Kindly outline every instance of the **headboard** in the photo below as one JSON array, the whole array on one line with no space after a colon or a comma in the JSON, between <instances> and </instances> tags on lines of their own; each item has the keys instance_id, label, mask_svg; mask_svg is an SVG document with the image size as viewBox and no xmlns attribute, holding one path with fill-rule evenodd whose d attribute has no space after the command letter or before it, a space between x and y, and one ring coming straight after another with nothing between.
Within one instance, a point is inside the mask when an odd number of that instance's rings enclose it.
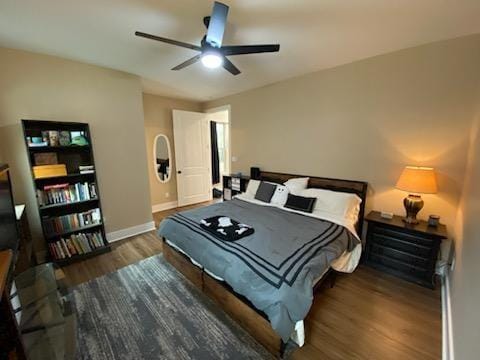
<instances>
[{"instance_id":1,"label":"headboard","mask_svg":"<svg viewBox=\"0 0 480 360\"><path fill-rule=\"evenodd\" d=\"M318 188L340 192L354 193L359 196L362 200L360 207L359 217L356 226L357 233L361 238L362 234L365 210L368 182L348 180L327 178L304 175L289 174L263 171L257 168L251 168L252 179L272 182L282 184L292 178L305 177L309 177L309 182L308 187L313 188Z\"/></svg>"}]
</instances>

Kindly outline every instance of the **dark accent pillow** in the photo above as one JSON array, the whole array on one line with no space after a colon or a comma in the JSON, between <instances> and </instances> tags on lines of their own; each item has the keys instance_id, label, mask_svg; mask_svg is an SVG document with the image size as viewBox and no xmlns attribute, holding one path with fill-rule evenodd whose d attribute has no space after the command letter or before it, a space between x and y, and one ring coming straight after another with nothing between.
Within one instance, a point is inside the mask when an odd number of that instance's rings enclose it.
<instances>
[{"instance_id":1,"label":"dark accent pillow","mask_svg":"<svg viewBox=\"0 0 480 360\"><path fill-rule=\"evenodd\" d=\"M292 194L288 194L287 202L284 206L291 209L305 212L312 213L315 205L316 199L315 197L307 197L297 196Z\"/></svg>"},{"instance_id":2,"label":"dark accent pillow","mask_svg":"<svg viewBox=\"0 0 480 360\"><path fill-rule=\"evenodd\" d=\"M265 182L262 181L259 186L257 191L255 195L255 199L268 203L270 203L271 199L272 198L275 191L277 185Z\"/></svg>"}]
</instances>

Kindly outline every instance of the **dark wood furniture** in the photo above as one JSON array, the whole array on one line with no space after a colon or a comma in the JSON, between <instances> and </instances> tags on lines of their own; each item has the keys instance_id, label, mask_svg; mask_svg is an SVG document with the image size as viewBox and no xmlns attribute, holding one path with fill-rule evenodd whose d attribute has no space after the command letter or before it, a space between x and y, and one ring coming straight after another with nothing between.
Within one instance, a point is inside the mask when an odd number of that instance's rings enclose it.
<instances>
[{"instance_id":1,"label":"dark wood furniture","mask_svg":"<svg viewBox=\"0 0 480 360\"><path fill-rule=\"evenodd\" d=\"M191 262L188 257L173 248L163 239L163 252L166 260L189 279L193 284L214 300L232 317L258 341L273 354L282 356L286 345L272 328L266 315L254 307L249 300L233 291L229 285L213 278ZM357 194L362 200L360 215L356 228L361 231L368 184L366 182L334 179L315 177L310 177L309 187L320 188ZM260 171L258 175L258 180L268 181L278 183L283 183L289 179L304 176ZM326 279L331 280L330 284L333 286L336 274L333 270L329 270L315 286L314 293L322 286Z\"/></svg>"},{"instance_id":2,"label":"dark wood furniture","mask_svg":"<svg viewBox=\"0 0 480 360\"><path fill-rule=\"evenodd\" d=\"M17 225L19 240L19 245L16 264L15 267L15 273L16 275L26 270L30 267L36 265L36 260L33 247L33 243L26 211L26 207L23 203L22 205L17 205L15 206L17 221Z\"/></svg>"},{"instance_id":3,"label":"dark wood furniture","mask_svg":"<svg viewBox=\"0 0 480 360\"><path fill-rule=\"evenodd\" d=\"M26 359L23 343L15 320L15 316L10 301L10 288L13 265L13 250L4 250L0 252L0 359Z\"/></svg>"},{"instance_id":4,"label":"dark wood furniture","mask_svg":"<svg viewBox=\"0 0 480 360\"><path fill-rule=\"evenodd\" d=\"M88 123L47 121L43 120L22 120L25 142L33 179L34 190L37 194L38 204L38 210L42 223L43 234L46 241L51 260L58 264L63 265L110 251L110 247L106 239L96 171L89 173L81 173L79 166L95 166L93 147L90 130ZM96 195L80 201L62 201L51 204L42 204L39 198L39 191L44 190L45 186L64 184L72 185L82 183L93 184ZM91 251L86 251L82 254L58 258L49 244L57 244L62 239L68 238L79 233L89 234L98 232L101 236L101 245L96 247L91 246ZM68 145L31 147L26 138L41 137L45 131L81 132L89 144L83 145ZM49 177L45 178L35 178L33 167L39 159L38 154L48 154L52 155L58 160L58 164L66 164L67 175ZM87 212L94 209L99 209L101 220L97 223L72 226L71 220L66 223L61 216ZM62 230L47 231L47 222L51 220L63 222Z\"/></svg>"},{"instance_id":5,"label":"dark wood furniture","mask_svg":"<svg viewBox=\"0 0 480 360\"><path fill-rule=\"evenodd\" d=\"M367 265L429 288L435 289L435 267L441 241L448 237L446 226L441 224L436 227L430 227L426 221L421 221L416 225L406 224L401 216L395 216L391 219L382 218L379 211L371 211L365 219L368 223L366 246L364 254L364 260Z\"/></svg>"},{"instance_id":6,"label":"dark wood furniture","mask_svg":"<svg viewBox=\"0 0 480 360\"><path fill-rule=\"evenodd\" d=\"M249 181L250 177L244 175L240 176L235 175L231 174L233 175L224 175L223 178L223 200L231 200L232 197L240 193L245 192ZM236 190L232 189L232 178L235 178L240 179L240 190Z\"/></svg>"}]
</instances>

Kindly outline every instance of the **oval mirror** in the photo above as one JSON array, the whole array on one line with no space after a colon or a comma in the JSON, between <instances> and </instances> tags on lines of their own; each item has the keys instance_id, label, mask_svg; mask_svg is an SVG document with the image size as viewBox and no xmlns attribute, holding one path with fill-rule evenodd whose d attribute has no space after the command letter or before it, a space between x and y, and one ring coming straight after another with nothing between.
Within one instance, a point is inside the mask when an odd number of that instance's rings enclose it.
<instances>
[{"instance_id":1,"label":"oval mirror","mask_svg":"<svg viewBox=\"0 0 480 360\"><path fill-rule=\"evenodd\" d=\"M170 146L168 138L164 134L160 134L155 137L153 150L154 154L154 170L158 180L163 183L168 182L171 176L171 165L170 167L171 155Z\"/></svg>"}]
</instances>

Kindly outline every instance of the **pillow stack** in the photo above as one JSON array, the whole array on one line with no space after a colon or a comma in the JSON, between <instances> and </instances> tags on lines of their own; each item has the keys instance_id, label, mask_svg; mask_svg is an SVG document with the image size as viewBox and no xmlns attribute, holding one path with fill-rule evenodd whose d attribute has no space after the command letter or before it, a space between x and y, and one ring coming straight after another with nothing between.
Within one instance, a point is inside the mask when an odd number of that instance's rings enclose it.
<instances>
[{"instance_id":1,"label":"pillow stack","mask_svg":"<svg viewBox=\"0 0 480 360\"><path fill-rule=\"evenodd\" d=\"M249 198L254 199L280 207L284 207L299 211L311 213L329 218L334 218L345 219L355 223L358 219L361 200L356 194L347 193L315 188L308 188L309 177L303 178L291 178L282 185L269 182L254 180L250 180L246 190L246 194Z\"/></svg>"},{"instance_id":2,"label":"pillow stack","mask_svg":"<svg viewBox=\"0 0 480 360\"><path fill-rule=\"evenodd\" d=\"M301 195L302 191L307 189L309 178L295 178L289 180L282 185L276 184L271 182L267 182L255 180L250 180L245 193L250 197L254 199L280 207L287 207L292 209L312 213L316 199L313 197L308 198Z\"/></svg>"}]
</instances>

